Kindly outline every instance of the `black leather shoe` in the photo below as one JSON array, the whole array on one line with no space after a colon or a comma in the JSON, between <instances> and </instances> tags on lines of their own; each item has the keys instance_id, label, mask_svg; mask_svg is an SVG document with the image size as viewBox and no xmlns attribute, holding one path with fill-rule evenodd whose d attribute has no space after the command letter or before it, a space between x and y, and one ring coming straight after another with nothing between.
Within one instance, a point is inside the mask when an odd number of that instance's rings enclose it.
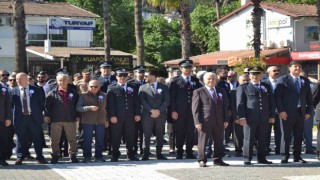
<instances>
[{"instance_id":1,"label":"black leather shoe","mask_svg":"<svg viewBox=\"0 0 320 180\"><path fill-rule=\"evenodd\" d=\"M245 164L243 165L251 165L253 164L249 161L247 161L243 163Z\"/></svg>"},{"instance_id":2,"label":"black leather shoe","mask_svg":"<svg viewBox=\"0 0 320 180\"><path fill-rule=\"evenodd\" d=\"M182 155L178 155L177 154L176 159L183 159L183 156Z\"/></svg>"},{"instance_id":3,"label":"black leather shoe","mask_svg":"<svg viewBox=\"0 0 320 180\"><path fill-rule=\"evenodd\" d=\"M45 159L41 159L36 162L39 164L48 164L48 163Z\"/></svg>"},{"instance_id":4,"label":"black leather shoe","mask_svg":"<svg viewBox=\"0 0 320 180\"><path fill-rule=\"evenodd\" d=\"M136 156L132 155L131 156L127 156L127 160L134 161L139 161L139 160Z\"/></svg>"},{"instance_id":5,"label":"black leather shoe","mask_svg":"<svg viewBox=\"0 0 320 180\"><path fill-rule=\"evenodd\" d=\"M0 165L3 166L9 166L9 164L4 160L0 160Z\"/></svg>"},{"instance_id":6,"label":"black leather shoe","mask_svg":"<svg viewBox=\"0 0 320 180\"><path fill-rule=\"evenodd\" d=\"M199 167L207 167L206 163L203 161L199 161Z\"/></svg>"},{"instance_id":7,"label":"black leather shoe","mask_svg":"<svg viewBox=\"0 0 320 180\"><path fill-rule=\"evenodd\" d=\"M15 165L22 165L22 160L17 160L15 163Z\"/></svg>"},{"instance_id":8,"label":"black leather shoe","mask_svg":"<svg viewBox=\"0 0 320 180\"><path fill-rule=\"evenodd\" d=\"M274 163L265 159L261 160L258 160L257 163L262 164L270 164Z\"/></svg>"},{"instance_id":9,"label":"black leather shoe","mask_svg":"<svg viewBox=\"0 0 320 180\"><path fill-rule=\"evenodd\" d=\"M35 159L33 156L29 155L28 156L27 154L26 159L32 160L30 159Z\"/></svg>"},{"instance_id":10,"label":"black leather shoe","mask_svg":"<svg viewBox=\"0 0 320 180\"><path fill-rule=\"evenodd\" d=\"M306 163L308 162L304 160L300 157L298 158L294 158L294 162Z\"/></svg>"},{"instance_id":11,"label":"black leather shoe","mask_svg":"<svg viewBox=\"0 0 320 180\"><path fill-rule=\"evenodd\" d=\"M162 154L157 154L156 157L157 160L167 160L167 158Z\"/></svg>"},{"instance_id":12,"label":"black leather shoe","mask_svg":"<svg viewBox=\"0 0 320 180\"><path fill-rule=\"evenodd\" d=\"M140 160L144 161L149 160L149 155L143 155L142 159Z\"/></svg>"},{"instance_id":13,"label":"black leather shoe","mask_svg":"<svg viewBox=\"0 0 320 180\"><path fill-rule=\"evenodd\" d=\"M77 155L71 155L70 160L72 163L78 163L79 161L76 156Z\"/></svg>"},{"instance_id":14,"label":"black leather shoe","mask_svg":"<svg viewBox=\"0 0 320 180\"><path fill-rule=\"evenodd\" d=\"M114 157L112 157L110 161L111 162L118 162L118 158Z\"/></svg>"},{"instance_id":15,"label":"black leather shoe","mask_svg":"<svg viewBox=\"0 0 320 180\"><path fill-rule=\"evenodd\" d=\"M91 162L91 158L86 157L83 159L83 163L86 163Z\"/></svg>"},{"instance_id":16,"label":"black leather shoe","mask_svg":"<svg viewBox=\"0 0 320 180\"><path fill-rule=\"evenodd\" d=\"M287 157L283 157L283 160L282 158L281 163L285 164L288 163L288 159L290 158Z\"/></svg>"},{"instance_id":17,"label":"black leather shoe","mask_svg":"<svg viewBox=\"0 0 320 180\"><path fill-rule=\"evenodd\" d=\"M54 164L58 163L59 157L60 156L53 156L51 159L50 163L53 164Z\"/></svg>"},{"instance_id":18,"label":"black leather shoe","mask_svg":"<svg viewBox=\"0 0 320 180\"><path fill-rule=\"evenodd\" d=\"M305 150L305 154L317 154L315 151L311 150Z\"/></svg>"},{"instance_id":19,"label":"black leather shoe","mask_svg":"<svg viewBox=\"0 0 320 180\"><path fill-rule=\"evenodd\" d=\"M230 165L224 162L220 159L218 160L214 160L213 164L215 165L222 166L228 166Z\"/></svg>"},{"instance_id":20,"label":"black leather shoe","mask_svg":"<svg viewBox=\"0 0 320 180\"><path fill-rule=\"evenodd\" d=\"M193 154L187 154L186 157L186 159L197 159L195 155Z\"/></svg>"}]
</instances>

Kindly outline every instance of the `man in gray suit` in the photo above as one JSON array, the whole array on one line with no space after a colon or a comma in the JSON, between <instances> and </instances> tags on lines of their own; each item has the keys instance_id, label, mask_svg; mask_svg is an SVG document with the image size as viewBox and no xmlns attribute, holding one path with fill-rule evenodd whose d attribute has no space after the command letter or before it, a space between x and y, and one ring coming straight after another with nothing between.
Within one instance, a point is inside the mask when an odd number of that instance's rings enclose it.
<instances>
[{"instance_id":1,"label":"man in gray suit","mask_svg":"<svg viewBox=\"0 0 320 180\"><path fill-rule=\"evenodd\" d=\"M143 150L144 154L142 160L149 160L150 144L150 139L154 129L154 133L156 137L156 158L159 160L164 160L168 159L161 154L163 145L165 124L166 120L166 111L168 106L170 102L169 91L167 86L156 81L157 76L157 72L151 70L145 74L145 79L147 84L140 86L139 93L140 102L143 108L142 112L143 146Z\"/></svg>"}]
</instances>

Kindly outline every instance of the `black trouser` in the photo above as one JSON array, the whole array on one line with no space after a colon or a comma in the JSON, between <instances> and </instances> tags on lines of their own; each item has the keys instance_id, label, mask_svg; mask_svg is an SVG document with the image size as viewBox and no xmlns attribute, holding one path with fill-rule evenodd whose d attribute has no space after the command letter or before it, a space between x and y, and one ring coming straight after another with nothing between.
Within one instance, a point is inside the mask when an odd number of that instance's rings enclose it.
<instances>
[{"instance_id":1,"label":"black trouser","mask_svg":"<svg viewBox=\"0 0 320 180\"><path fill-rule=\"evenodd\" d=\"M207 143L209 137L213 139L214 143L214 150L213 159L220 159L224 156L223 147L224 132L224 128L223 125L217 126L219 125L215 125L211 130L210 132L199 131L198 134L198 161L202 161L207 162L207 156L205 155L205 151Z\"/></svg>"},{"instance_id":2,"label":"black trouser","mask_svg":"<svg viewBox=\"0 0 320 180\"><path fill-rule=\"evenodd\" d=\"M243 153L241 152L243 152L242 147L243 149L243 139L244 137L243 126L239 124L235 123L233 123L234 136L235 152Z\"/></svg>"},{"instance_id":3,"label":"black trouser","mask_svg":"<svg viewBox=\"0 0 320 180\"><path fill-rule=\"evenodd\" d=\"M158 118L143 117L142 121L143 135L143 148L149 150L150 148L150 140L153 134L155 134L156 138L156 153L160 155L163 147L164 136L165 122L165 117L160 115Z\"/></svg>"},{"instance_id":4,"label":"black trouser","mask_svg":"<svg viewBox=\"0 0 320 180\"><path fill-rule=\"evenodd\" d=\"M136 153L138 150L138 140L139 142L139 147L140 151L142 150L143 138L143 126L141 122L140 120L140 122L136 122L135 135L134 150Z\"/></svg>"},{"instance_id":5,"label":"black trouser","mask_svg":"<svg viewBox=\"0 0 320 180\"><path fill-rule=\"evenodd\" d=\"M234 119L233 121L232 116L229 116L228 120L229 119L228 123L229 121L229 125L224 129L224 143L227 144L230 142L230 138L231 136L234 137L233 130L233 123Z\"/></svg>"},{"instance_id":6,"label":"black trouser","mask_svg":"<svg viewBox=\"0 0 320 180\"><path fill-rule=\"evenodd\" d=\"M118 122L114 124L112 122L111 125L112 141L111 139L112 147L112 156L116 158L117 158L121 155L119 150L121 142L123 135L125 136L126 142L127 155L130 156L134 155L133 146L134 148L134 141L135 125L135 121L131 118L127 118L126 120L122 120L118 119Z\"/></svg>"},{"instance_id":7,"label":"black trouser","mask_svg":"<svg viewBox=\"0 0 320 180\"><path fill-rule=\"evenodd\" d=\"M169 123L168 121L167 126L167 132L169 139L169 146L170 150L175 150L175 137L176 139L175 134L175 130L174 125L173 123Z\"/></svg>"},{"instance_id":8,"label":"black trouser","mask_svg":"<svg viewBox=\"0 0 320 180\"><path fill-rule=\"evenodd\" d=\"M257 149L258 149L257 159L260 160L264 160L266 155L266 151L265 146L268 133L268 126L269 122L268 119L266 120L261 120L257 122L248 122L248 124L243 127L244 137L243 153L244 159L245 162L249 162L252 160L253 148L255 137L257 138L258 145Z\"/></svg>"},{"instance_id":9,"label":"black trouser","mask_svg":"<svg viewBox=\"0 0 320 180\"><path fill-rule=\"evenodd\" d=\"M273 126L274 133L275 149L276 152L280 152L281 140L281 136L282 132L281 134L280 120L278 115L276 115L274 124L269 124L268 134L267 139L266 145L266 149L270 148L271 140L272 128Z\"/></svg>"},{"instance_id":10,"label":"black trouser","mask_svg":"<svg viewBox=\"0 0 320 180\"><path fill-rule=\"evenodd\" d=\"M192 149L194 145L194 141L195 129L193 117L191 113L191 109L190 111L178 113L178 120L173 121L175 122L176 142L177 154L181 156L183 153L183 147L185 141L186 143L186 151L187 155L189 155L193 153Z\"/></svg>"},{"instance_id":11,"label":"black trouser","mask_svg":"<svg viewBox=\"0 0 320 180\"><path fill-rule=\"evenodd\" d=\"M11 157L12 153L12 144L13 140L12 133L12 125L8 127L6 127L4 122L0 122L0 160L5 160Z\"/></svg>"},{"instance_id":12,"label":"black trouser","mask_svg":"<svg viewBox=\"0 0 320 180\"><path fill-rule=\"evenodd\" d=\"M296 116L294 117L288 117L287 120L282 120L283 125L284 137L285 151L285 155L288 159L290 156L290 149L291 139L292 135L291 137L292 134L294 139L293 155L295 158L299 158L301 155L301 148L303 137L304 122L304 118L301 114L301 108L297 108L296 111Z\"/></svg>"},{"instance_id":13,"label":"black trouser","mask_svg":"<svg viewBox=\"0 0 320 180\"><path fill-rule=\"evenodd\" d=\"M105 128L104 143L104 151L109 150L107 151L111 152L111 131L110 127L106 128Z\"/></svg>"}]
</instances>

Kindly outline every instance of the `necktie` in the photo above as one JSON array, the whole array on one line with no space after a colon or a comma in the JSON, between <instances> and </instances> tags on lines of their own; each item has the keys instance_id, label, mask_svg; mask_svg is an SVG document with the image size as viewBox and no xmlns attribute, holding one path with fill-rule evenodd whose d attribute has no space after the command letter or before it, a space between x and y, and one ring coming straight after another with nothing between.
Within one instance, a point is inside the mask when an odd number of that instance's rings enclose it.
<instances>
[{"instance_id":1,"label":"necktie","mask_svg":"<svg viewBox=\"0 0 320 180\"><path fill-rule=\"evenodd\" d=\"M258 91L260 91L259 84L255 84L255 88L256 87Z\"/></svg>"},{"instance_id":2,"label":"necktie","mask_svg":"<svg viewBox=\"0 0 320 180\"><path fill-rule=\"evenodd\" d=\"M216 102L217 100L217 95L214 89L215 88L211 88L212 96L214 101Z\"/></svg>"},{"instance_id":3,"label":"necktie","mask_svg":"<svg viewBox=\"0 0 320 180\"><path fill-rule=\"evenodd\" d=\"M140 81L140 85L143 85L143 81Z\"/></svg>"},{"instance_id":4,"label":"necktie","mask_svg":"<svg viewBox=\"0 0 320 180\"><path fill-rule=\"evenodd\" d=\"M23 111L24 115L29 115L29 111L27 101L27 97L26 88L23 88L23 97L22 95L23 103Z\"/></svg>"},{"instance_id":5,"label":"necktie","mask_svg":"<svg viewBox=\"0 0 320 180\"><path fill-rule=\"evenodd\" d=\"M125 85L126 84L122 84L121 86L124 92L126 92Z\"/></svg>"},{"instance_id":6,"label":"necktie","mask_svg":"<svg viewBox=\"0 0 320 180\"><path fill-rule=\"evenodd\" d=\"M299 79L297 78L295 78L295 84L297 92L300 93L300 88Z\"/></svg>"},{"instance_id":7,"label":"necktie","mask_svg":"<svg viewBox=\"0 0 320 180\"><path fill-rule=\"evenodd\" d=\"M151 85L153 93L154 91L155 93L155 84L152 83Z\"/></svg>"},{"instance_id":8,"label":"necktie","mask_svg":"<svg viewBox=\"0 0 320 180\"><path fill-rule=\"evenodd\" d=\"M186 86L188 87L191 87L191 84L188 77L186 79L187 84L186 82Z\"/></svg>"}]
</instances>

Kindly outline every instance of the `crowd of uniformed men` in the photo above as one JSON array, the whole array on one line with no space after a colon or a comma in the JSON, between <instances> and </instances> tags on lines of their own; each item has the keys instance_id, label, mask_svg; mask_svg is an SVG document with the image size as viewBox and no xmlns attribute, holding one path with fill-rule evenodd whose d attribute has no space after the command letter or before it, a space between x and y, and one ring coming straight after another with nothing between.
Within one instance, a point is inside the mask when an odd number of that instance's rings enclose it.
<instances>
[{"instance_id":1,"label":"crowd of uniformed men","mask_svg":"<svg viewBox=\"0 0 320 180\"><path fill-rule=\"evenodd\" d=\"M257 156L257 163L272 164L265 157L273 152L284 156L280 163L288 163L291 147L293 151L293 162L307 163L301 156L303 142L305 153L317 154L312 144L312 135L313 119L320 120L319 108L320 104L320 93L317 80L309 78L299 62L293 61L288 65L288 74L279 77L279 67L273 66L268 67L265 78L264 71L261 67L248 67L238 78L237 74L226 67L219 67L214 74L212 71L203 71L193 74L193 63L190 59L179 62L179 68L173 70L172 77L165 79L159 76L158 71L139 66L133 69L134 74L126 68L112 70L112 64L109 60L99 63L99 68L92 77L90 71L86 69L79 73L73 74L73 81L65 68L57 70L55 78L50 78L46 72L42 71L38 73L36 77L23 73L14 73L10 74L5 70L0 70L0 165L7 166L6 160L10 159L12 155L12 148L16 148L16 165L21 165L24 160L33 158L29 151L32 143L35 150L37 163L42 164L47 163L43 155L43 148L47 147L44 136L43 126L44 122L48 124L52 151L50 163L57 163L62 156L69 157L72 163L79 162L77 156L78 148L83 149L83 162L97 161L104 162L103 151L107 151L111 158L111 162L117 162L121 154L119 150L121 143L125 143L127 159L133 161L139 160L136 156L139 152L142 156L141 160L148 160L151 153L150 149L151 137L156 136L156 151L155 158L159 160L168 159L162 154L162 149L165 142L164 135L168 134L169 140L170 154L176 154L176 159L183 159L185 154L185 159L198 159L199 167L205 167L208 158L212 157L214 165L229 166L222 159L230 151L226 148L233 138L235 149L234 156L239 157L243 156L244 164L251 165L252 156ZM272 128L274 132L274 149L270 145ZM196 144L198 149L197 157L192 149ZM94 160L92 156L93 136L94 140ZM255 145L257 151L255 155L253 150ZM15 133L17 142L13 141ZM164 130L167 121L167 131Z\"/></svg>"}]
</instances>

